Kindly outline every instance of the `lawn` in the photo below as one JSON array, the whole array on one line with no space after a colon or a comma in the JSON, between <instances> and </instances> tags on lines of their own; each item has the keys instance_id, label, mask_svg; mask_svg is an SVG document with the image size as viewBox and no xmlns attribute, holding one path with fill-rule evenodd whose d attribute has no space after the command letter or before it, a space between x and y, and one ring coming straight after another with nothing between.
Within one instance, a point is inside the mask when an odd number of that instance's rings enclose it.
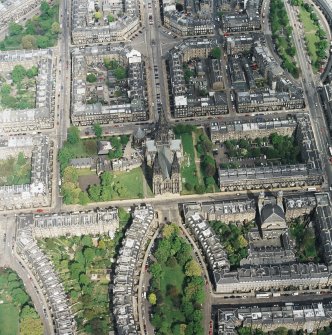
<instances>
[{"instance_id":1,"label":"lawn","mask_svg":"<svg viewBox=\"0 0 332 335\"><path fill-rule=\"evenodd\" d=\"M310 13L306 11L304 7L300 6L299 5L300 15L300 19L303 25L305 33L305 37L307 45L308 51L309 56L312 61L312 66L316 71L319 70L315 67L314 63L315 64L317 60L316 47L315 43L319 42L320 40L318 36L316 36L317 28L317 27L311 19L310 17Z\"/></svg>"},{"instance_id":2,"label":"lawn","mask_svg":"<svg viewBox=\"0 0 332 335\"><path fill-rule=\"evenodd\" d=\"M113 200L126 199L142 198L144 194L144 188L143 183L146 183L145 177L144 177L142 169L139 167L127 172L114 172L112 175L112 182L113 188L115 192L111 195ZM147 184L147 196L153 196L152 191Z\"/></svg>"},{"instance_id":3,"label":"lawn","mask_svg":"<svg viewBox=\"0 0 332 335\"><path fill-rule=\"evenodd\" d=\"M5 303L0 305L0 323L1 327L0 332L1 335L17 335L18 333L19 319L19 309L15 306L11 304L7 303Z\"/></svg>"},{"instance_id":4,"label":"lawn","mask_svg":"<svg viewBox=\"0 0 332 335\"><path fill-rule=\"evenodd\" d=\"M23 153L19 153L17 157L9 157L6 159L0 161L0 186L9 185L29 184L31 176L31 160L24 157Z\"/></svg>"},{"instance_id":5,"label":"lawn","mask_svg":"<svg viewBox=\"0 0 332 335\"><path fill-rule=\"evenodd\" d=\"M186 189L186 184L190 184L192 186L192 190L199 183L197 175L197 171L195 161L195 150L193 142L192 133L185 133L181 135L184 157L183 162L181 167L181 171L183 187L182 194L192 194L194 191Z\"/></svg>"}]
</instances>

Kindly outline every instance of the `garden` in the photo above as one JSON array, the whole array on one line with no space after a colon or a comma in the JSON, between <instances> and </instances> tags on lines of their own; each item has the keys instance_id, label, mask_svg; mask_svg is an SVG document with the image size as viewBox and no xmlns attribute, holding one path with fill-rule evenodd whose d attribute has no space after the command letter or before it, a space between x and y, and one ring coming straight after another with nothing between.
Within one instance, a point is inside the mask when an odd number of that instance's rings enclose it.
<instances>
[{"instance_id":1,"label":"garden","mask_svg":"<svg viewBox=\"0 0 332 335\"><path fill-rule=\"evenodd\" d=\"M15 65L11 73L7 75L3 72L0 76L0 107L3 109L7 108L10 109L30 109L35 108L36 104L36 77L38 74L38 70L36 66L32 66L30 69L26 69L21 65Z\"/></svg>"},{"instance_id":2,"label":"garden","mask_svg":"<svg viewBox=\"0 0 332 335\"><path fill-rule=\"evenodd\" d=\"M223 143L226 156L220 162L220 167L224 169L231 168L237 168L244 164L248 166L253 164L258 166L270 163L293 164L301 162L300 148L295 142L294 137L280 135L276 133L272 133L269 137L259 138L252 140L248 139L228 140Z\"/></svg>"},{"instance_id":3,"label":"garden","mask_svg":"<svg viewBox=\"0 0 332 335\"><path fill-rule=\"evenodd\" d=\"M15 157L11 156L6 159L0 159L0 186L5 186L25 184L29 184L31 179L31 159L26 158L23 152L21 152Z\"/></svg>"},{"instance_id":4,"label":"garden","mask_svg":"<svg viewBox=\"0 0 332 335\"><path fill-rule=\"evenodd\" d=\"M36 15L26 21L24 26L14 22L9 23L9 29L8 34L4 40L0 42L0 50L34 49L38 48L42 49L52 47L57 43L58 35L61 31L59 23L59 5L58 3L50 5L45 1L43 1L40 6L40 15Z\"/></svg>"},{"instance_id":5,"label":"garden","mask_svg":"<svg viewBox=\"0 0 332 335\"><path fill-rule=\"evenodd\" d=\"M219 238L227 253L228 259L230 263L231 270L235 269L240 266L240 261L248 256L248 249L247 251L248 244L248 240L245 238L250 229L254 227L254 223L248 223L238 226L232 223L226 224L220 221L210 221L209 223Z\"/></svg>"},{"instance_id":6,"label":"garden","mask_svg":"<svg viewBox=\"0 0 332 335\"><path fill-rule=\"evenodd\" d=\"M310 224L310 219L307 217L298 217L289 223L290 230L289 228L290 236L295 240L295 246L296 256L300 262L313 262L317 263L321 261L319 254L319 247L317 244L314 228Z\"/></svg>"},{"instance_id":7,"label":"garden","mask_svg":"<svg viewBox=\"0 0 332 335\"><path fill-rule=\"evenodd\" d=\"M292 28L290 25L288 16L285 7L283 0L271 0L270 5L270 9L269 18L271 26L273 41L274 41L276 50L282 61L282 66L291 74L296 78L300 77L299 76L299 69L297 66L295 59L296 50L292 36Z\"/></svg>"},{"instance_id":8,"label":"garden","mask_svg":"<svg viewBox=\"0 0 332 335\"><path fill-rule=\"evenodd\" d=\"M1 335L42 335L44 332L43 325L39 316L35 310L30 297L26 292L22 281L15 272L9 269L0 269L0 323L1 327L0 331Z\"/></svg>"},{"instance_id":9,"label":"garden","mask_svg":"<svg viewBox=\"0 0 332 335\"><path fill-rule=\"evenodd\" d=\"M108 296L111 269L117 248L123 236L124 229L131 219L130 215L123 209L119 207L120 228L113 239L106 235L91 236L50 238L38 241L39 245L50 258L58 272L66 292L69 296L70 301L77 325L78 331L88 334L95 334L104 335L109 334L109 330L113 328L109 307L109 294Z\"/></svg>"},{"instance_id":10,"label":"garden","mask_svg":"<svg viewBox=\"0 0 332 335\"><path fill-rule=\"evenodd\" d=\"M155 260L149 269L151 276L148 299L152 307L151 312L151 322L155 329L155 334L160 335L179 335L183 334L188 335L199 335L203 334L202 320L203 320L202 306L205 296L205 284L201 272L200 265L193 259L191 247L181 235L179 227L174 224L167 224L163 228L161 237L156 240L156 247L153 256Z\"/></svg>"}]
</instances>

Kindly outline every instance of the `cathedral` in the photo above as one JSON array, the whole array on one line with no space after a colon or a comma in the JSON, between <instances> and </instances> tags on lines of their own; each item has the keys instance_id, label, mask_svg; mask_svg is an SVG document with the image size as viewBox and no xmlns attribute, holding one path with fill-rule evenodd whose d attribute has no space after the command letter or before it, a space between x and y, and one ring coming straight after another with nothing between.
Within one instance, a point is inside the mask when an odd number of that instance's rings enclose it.
<instances>
[{"instance_id":1,"label":"cathedral","mask_svg":"<svg viewBox=\"0 0 332 335\"><path fill-rule=\"evenodd\" d=\"M168 124L163 111L161 111L157 125L153 135L153 139L146 140L146 164L152 167L152 185L153 193L156 195L168 193L179 194L182 189L180 163L182 156L182 146L181 139L176 139L173 132Z\"/></svg>"}]
</instances>

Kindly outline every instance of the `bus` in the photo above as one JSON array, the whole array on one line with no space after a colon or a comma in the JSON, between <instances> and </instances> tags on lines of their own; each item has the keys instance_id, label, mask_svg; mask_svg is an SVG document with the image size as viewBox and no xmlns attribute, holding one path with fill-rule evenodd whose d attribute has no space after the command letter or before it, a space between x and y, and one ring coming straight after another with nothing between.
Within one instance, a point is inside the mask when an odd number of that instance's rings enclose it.
<instances>
[{"instance_id":1,"label":"bus","mask_svg":"<svg viewBox=\"0 0 332 335\"><path fill-rule=\"evenodd\" d=\"M271 293L265 292L263 293L258 293L256 294L256 298L269 298L271 295Z\"/></svg>"}]
</instances>

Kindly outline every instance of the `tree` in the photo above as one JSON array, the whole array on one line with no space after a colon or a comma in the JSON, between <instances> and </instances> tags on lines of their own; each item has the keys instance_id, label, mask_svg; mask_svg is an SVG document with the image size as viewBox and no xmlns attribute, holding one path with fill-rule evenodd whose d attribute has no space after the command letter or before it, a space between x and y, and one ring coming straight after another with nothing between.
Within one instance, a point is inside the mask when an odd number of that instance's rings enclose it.
<instances>
[{"instance_id":1,"label":"tree","mask_svg":"<svg viewBox=\"0 0 332 335\"><path fill-rule=\"evenodd\" d=\"M152 305L156 305L157 301L157 299L156 294L152 292L152 293L149 294L148 299L150 304Z\"/></svg>"},{"instance_id":2,"label":"tree","mask_svg":"<svg viewBox=\"0 0 332 335\"><path fill-rule=\"evenodd\" d=\"M79 282L81 286L85 286L89 284L90 282L89 278L85 273L81 273L79 277Z\"/></svg>"},{"instance_id":3,"label":"tree","mask_svg":"<svg viewBox=\"0 0 332 335\"><path fill-rule=\"evenodd\" d=\"M114 75L117 80L122 80L126 78L126 69L124 67L120 66L118 66L114 71Z\"/></svg>"},{"instance_id":4,"label":"tree","mask_svg":"<svg viewBox=\"0 0 332 335\"><path fill-rule=\"evenodd\" d=\"M94 16L97 21L102 18L102 13L98 11L94 14Z\"/></svg>"},{"instance_id":5,"label":"tree","mask_svg":"<svg viewBox=\"0 0 332 335\"><path fill-rule=\"evenodd\" d=\"M31 68L26 71L26 75L28 78L32 78L38 75L38 68L36 66L32 66Z\"/></svg>"},{"instance_id":6,"label":"tree","mask_svg":"<svg viewBox=\"0 0 332 335\"><path fill-rule=\"evenodd\" d=\"M78 172L76 168L72 166L69 166L65 168L63 174L63 182L68 182L77 183L78 181Z\"/></svg>"},{"instance_id":7,"label":"tree","mask_svg":"<svg viewBox=\"0 0 332 335\"><path fill-rule=\"evenodd\" d=\"M98 123L94 123L92 127L96 137L99 138L102 136L103 129L102 128L100 124Z\"/></svg>"},{"instance_id":8,"label":"tree","mask_svg":"<svg viewBox=\"0 0 332 335\"><path fill-rule=\"evenodd\" d=\"M212 49L210 53L210 56L215 59L220 59L221 57L221 49L218 47L216 47Z\"/></svg>"},{"instance_id":9,"label":"tree","mask_svg":"<svg viewBox=\"0 0 332 335\"><path fill-rule=\"evenodd\" d=\"M49 5L46 1L42 1L42 2L40 6L41 13L44 14L48 15L49 9L50 11L50 7Z\"/></svg>"},{"instance_id":10,"label":"tree","mask_svg":"<svg viewBox=\"0 0 332 335\"><path fill-rule=\"evenodd\" d=\"M51 30L53 34L57 34L60 33L61 29L60 30L60 26L58 22L53 22L51 28Z\"/></svg>"},{"instance_id":11,"label":"tree","mask_svg":"<svg viewBox=\"0 0 332 335\"><path fill-rule=\"evenodd\" d=\"M185 272L186 276L192 277L193 276L200 276L201 274L201 270L200 265L194 260L188 261L185 267Z\"/></svg>"},{"instance_id":12,"label":"tree","mask_svg":"<svg viewBox=\"0 0 332 335\"><path fill-rule=\"evenodd\" d=\"M37 46L37 41L35 37L36 36L30 35L25 35L24 37L23 35L21 42L23 50L24 49L35 49Z\"/></svg>"},{"instance_id":13,"label":"tree","mask_svg":"<svg viewBox=\"0 0 332 335\"><path fill-rule=\"evenodd\" d=\"M23 319L30 318L34 319L38 319L39 317L35 309L32 307L28 305L25 305L21 310L20 314L20 318Z\"/></svg>"},{"instance_id":14,"label":"tree","mask_svg":"<svg viewBox=\"0 0 332 335\"><path fill-rule=\"evenodd\" d=\"M43 334L44 329L43 324L40 319L41 318L25 318L21 320L20 321L20 327L19 334L22 335L38 335Z\"/></svg>"},{"instance_id":15,"label":"tree","mask_svg":"<svg viewBox=\"0 0 332 335\"><path fill-rule=\"evenodd\" d=\"M0 91L1 95L9 95L11 92L11 86L8 84L4 83L3 85L2 83L1 89Z\"/></svg>"},{"instance_id":16,"label":"tree","mask_svg":"<svg viewBox=\"0 0 332 335\"><path fill-rule=\"evenodd\" d=\"M204 171L205 176L210 177L214 176L216 172L215 160L209 155L205 155L201 163L202 167Z\"/></svg>"},{"instance_id":17,"label":"tree","mask_svg":"<svg viewBox=\"0 0 332 335\"><path fill-rule=\"evenodd\" d=\"M162 266L158 263L153 263L150 268L150 271L153 277L157 279L157 278L161 278L164 272L163 271Z\"/></svg>"},{"instance_id":18,"label":"tree","mask_svg":"<svg viewBox=\"0 0 332 335\"><path fill-rule=\"evenodd\" d=\"M91 237L88 235L83 235L81 238L81 245L85 247L92 247L93 244L92 241Z\"/></svg>"},{"instance_id":19,"label":"tree","mask_svg":"<svg viewBox=\"0 0 332 335\"><path fill-rule=\"evenodd\" d=\"M9 35L12 36L18 35L22 33L23 29L23 26L20 25L14 22L11 22L9 25L8 31L9 29Z\"/></svg>"},{"instance_id":20,"label":"tree","mask_svg":"<svg viewBox=\"0 0 332 335\"><path fill-rule=\"evenodd\" d=\"M46 36L38 36L37 39L37 47L43 49L47 48L49 45L50 41L48 37Z\"/></svg>"},{"instance_id":21,"label":"tree","mask_svg":"<svg viewBox=\"0 0 332 335\"><path fill-rule=\"evenodd\" d=\"M178 233L179 229L175 224L168 224L163 227L162 234L163 238L169 238L174 234Z\"/></svg>"},{"instance_id":22,"label":"tree","mask_svg":"<svg viewBox=\"0 0 332 335\"><path fill-rule=\"evenodd\" d=\"M12 292L13 300L17 303L21 305L23 305L28 302L30 298L29 297L22 288L15 288Z\"/></svg>"},{"instance_id":23,"label":"tree","mask_svg":"<svg viewBox=\"0 0 332 335\"><path fill-rule=\"evenodd\" d=\"M26 75L26 71L24 67L21 65L15 65L11 74L12 79L15 84L17 84L21 82Z\"/></svg>"},{"instance_id":24,"label":"tree","mask_svg":"<svg viewBox=\"0 0 332 335\"><path fill-rule=\"evenodd\" d=\"M79 142L80 140L80 132L78 128L79 127L72 126L68 128L67 137L68 142L71 144L75 144Z\"/></svg>"},{"instance_id":25,"label":"tree","mask_svg":"<svg viewBox=\"0 0 332 335\"><path fill-rule=\"evenodd\" d=\"M93 260L95 256L95 252L93 248L85 248L83 252L85 258L87 263L91 263Z\"/></svg>"},{"instance_id":26,"label":"tree","mask_svg":"<svg viewBox=\"0 0 332 335\"><path fill-rule=\"evenodd\" d=\"M86 79L89 83L93 83L97 81L97 78L95 74L91 73L89 73L88 75L87 73Z\"/></svg>"},{"instance_id":27,"label":"tree","mask_svg":"<svg viewBox=\"0 0 332 335\"><path fill-rule=\"evenodd\" d=\"M115 20L114 15L113 17L110 13L107 17L109 23L116 21Z\"/></svg>"},{"instance_id":28,"label":"tree","mask_svg":"<svg viewBox=\"0 0 332 335\"><path fill-rule=\"evenodd\" d=\"M87 193L88 192L82 192L84 191L80 192L79 197L79 204L84 206L85 205L89 203L89 197Z\"/></svg>"}]
</instances>

